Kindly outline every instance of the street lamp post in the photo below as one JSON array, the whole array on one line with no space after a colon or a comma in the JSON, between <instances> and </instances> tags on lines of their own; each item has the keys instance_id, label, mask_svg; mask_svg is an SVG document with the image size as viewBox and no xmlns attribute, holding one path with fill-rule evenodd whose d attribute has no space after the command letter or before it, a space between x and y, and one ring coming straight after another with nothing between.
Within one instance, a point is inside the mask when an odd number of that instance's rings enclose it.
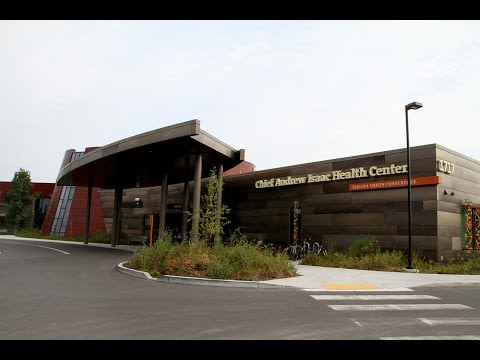
<instances>
[{"instance_id":1,"label":"street lamp post","mask_svg":"<svg viewBox=\"0 0 480 360\"><path fill-rule=\"evenodd\" d=\"M408 264L406 267L406 271L415 269L412 263L412 236L411 213L411 172L410 155L409 136L408 113L409 110L415 110L420 108L424 105L418 102L413 102L405 106L406 126L407 157L408 191Z\"/></svg>"}]
</instances>

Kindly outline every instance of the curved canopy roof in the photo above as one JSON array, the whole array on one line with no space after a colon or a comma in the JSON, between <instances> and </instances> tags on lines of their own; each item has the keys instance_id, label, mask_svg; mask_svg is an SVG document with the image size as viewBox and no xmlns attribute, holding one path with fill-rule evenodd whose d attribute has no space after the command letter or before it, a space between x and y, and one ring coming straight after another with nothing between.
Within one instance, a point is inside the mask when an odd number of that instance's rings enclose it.
<instances>
[{"instance_id":1,"label":"curved canopy roof","mask_svg":"<svg viewBox=\"0 0 480 360\"><path fill-rule=\"evenodd\" d=\"M181 183L186 179L193 180L194 174L196 154L202 153L202 178L208 177L212 168L222 162L225 171L239 164L244 158L244 149L237 150L222 142L211 135L200 129L200 121L196 119L189 121L161 128L124 139L96 149L63 167L60 171L56 181L58 185L88 186L89 171L92 177L92 185L96 187L112 188L119 184L124 188L157 186L161 184L163 172L168 171L168 184Z\"/></svg>"}]
</instances>

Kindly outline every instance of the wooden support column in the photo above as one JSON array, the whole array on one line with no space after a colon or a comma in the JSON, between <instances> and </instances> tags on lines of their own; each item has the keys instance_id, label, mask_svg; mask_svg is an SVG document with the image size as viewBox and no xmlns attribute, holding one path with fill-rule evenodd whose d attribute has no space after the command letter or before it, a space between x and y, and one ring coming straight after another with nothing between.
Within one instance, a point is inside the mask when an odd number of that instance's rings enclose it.
<instances>
[{"instance_id":1,"label":"wooden support column","mask_svg":"<svg viewBox=\"0 0 480 360\"><path fill-rule=\"evenodd\" d=\"M90 164L88 172L88 180L87 199L86 216L85 235L84 240L84 244L88 244L89 239L91 210L92 185L93 179L92 168Z\"/></svg>"},{"instance_id":2,"label":"wooden support column","mask_svg":"<svg viewBox=\"0 0 480 360\"><path fill-rule=\"evenodd\" d=\"M217 220L216 218L217 226L217 230L214 238L216 243L217 242L221 241L221 234L220 230L221 224L221 215L222 203L223 181L223 163L219 163L218 168L218 172L217 176L218 180L219 187L218 185L217 200Z\"/></svg>"},{"instance_id":3,"label":"wooden support column","mask_svg":"<svg viewBox=\"0 0 480 360\"><path fill-rule=\"evenodd\" d=\"M114 206L112 230L112 239L111 246L114 247L119 244L120 235L121 229L121 213L122 203L123 189L121 184L117 184L115 188L114 202Z\"/></svg>"},{"instance_id":4,"label":"wooden support column","mask_svg":"<svg viewBox=\"0 0 480 360\"><path fill-rule=\"evenodd\" d=\"M159 240L165 230L166 220L167 207L168 187L168 174L166 170L163 174L162 178L162 182L161 197L160 202L159 223Z\"/></svg>"},{"instance_id":5,"label":"wooden support column","mask_svg":"<svg viewBox=\"0 0 480 360\"><path fill-rule=\"evenodd\" d=\"M202 154L198 153L196 156L195 171L194 175L193 198L193 213L191 239L192 242L197 242L199 239L199 231L200 209L201 187L202 160Z\"/></svg>"},{"instance_id":6,"label":"wooden support column","mask_svg":"<svg viewBox=\"0 0 480 360\"><path fill-rule=\"evenodd\" d=\"M153 243L153 239L154 231L153 233L154 225L154 216L152 213L150 216L150 223L149 240L149 246L152 247Z\"/></svg>"},{"instance_id":7,"label":"wooden support column","mask_svg":"<svg viewBox=\"0 0 480 360\"><path fill-rule=\"evenodd\" d=\"M187 228L188 222L189 200L189 181L187 177L184 182L183 195L184 201L183 205L182 220L182 226L181 241L184 242L187 240Z\"/></svg>"}]
</instances>

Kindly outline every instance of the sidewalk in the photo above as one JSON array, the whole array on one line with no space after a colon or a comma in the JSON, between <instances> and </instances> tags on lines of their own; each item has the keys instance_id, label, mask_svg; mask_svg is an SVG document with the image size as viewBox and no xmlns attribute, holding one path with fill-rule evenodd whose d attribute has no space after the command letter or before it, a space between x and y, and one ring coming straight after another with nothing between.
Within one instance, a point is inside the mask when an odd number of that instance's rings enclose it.
<instances>
[{"instance_id":1,"label":"sidewalk","mask_svg":"<svg viewBox=\"0 0 480 360\"><path fill-rule=\"evenodd\" d=\"M290 286L303 289L320 289L328 291L351 290L376 290L385 289L389 290L422 286L466 286L471 285L480 286L480 275L460 275L438 274L428 274L404 272L391 272L320 267L315 266L297 265L297 271L301 276L292 278L288 278L264 281L266 283L286 286Z\"/></svg>"},{"instance_id":2,"label":"sidewalk","mask_svg":"<svg viewBox=\"0 0 480 360\"><path fill-rule=\"evenodd\" d=\"M163 276L157 279L153 278L147 273L124 268L121 264L118 264L118 271L147 279L177 283L216 286L247 287L268 288L278 287L284 288L313 289L327 291L391 291L395 289L400 289L423 286L480 286L480 275L464 275L430 274L403 272L390 272L334 268L300 265L295 265L300 276L295 277L255 282L228 280L217 280L172 276ZM82 246L92 246L123 250L134 252L137 246L129 245L119 245L114 248L109 244L90 243L86 245L81 242L21 238L10 235L0 235L0 245L2 240L22 240L51 243L64 243Z\"/></svg>"}]
</instances>

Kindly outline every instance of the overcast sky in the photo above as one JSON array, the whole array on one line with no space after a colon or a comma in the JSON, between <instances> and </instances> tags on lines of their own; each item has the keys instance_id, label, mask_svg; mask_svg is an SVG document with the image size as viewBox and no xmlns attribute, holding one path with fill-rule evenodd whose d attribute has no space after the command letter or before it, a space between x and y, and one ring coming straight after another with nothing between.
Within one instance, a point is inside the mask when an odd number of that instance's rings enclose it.
<instances>
[{"instance_id":1,"label":"overcast sky","mask_svg":"<svg viewBox=\"0 0 480 360\"><path fill-rule=\"evenodd\" d=\"M480 161L480 21L345 21L189 21L0 21L0 181L10 181L21 167L31 172L32 182L55 182L65 150L104 145L137 134L192 119L200 119L202 129L237 149L246 148L246 159L256 165L257 170L402 148L406 146L404 106L414 100L423 103L424 108L409 112L411 146L437 143Z\"/></svg>"}]
</instances>

